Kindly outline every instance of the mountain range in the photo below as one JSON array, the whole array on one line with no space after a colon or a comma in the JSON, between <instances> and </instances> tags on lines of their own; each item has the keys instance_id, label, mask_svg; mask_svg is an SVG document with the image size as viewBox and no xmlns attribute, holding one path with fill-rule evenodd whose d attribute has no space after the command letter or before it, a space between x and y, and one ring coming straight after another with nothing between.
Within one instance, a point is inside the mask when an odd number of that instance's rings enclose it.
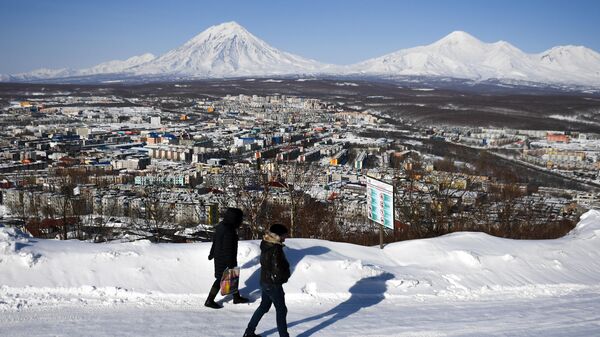
<instances>
[{"instance_id":1,"label":"mountain range","mask_svg":"<svg viewBox=\"0 0 600 337\"><path fill-rule=\"evenodd\" d=\"M10 75L0 75L0 81L34 81L86 77L92 80L96 77L135 78L151 77L189 79L247 77L320 75L327 76L369 76L390 78L415 76L453 78L477 81L496 80L504 82L530 82L565 85L564 84L600 87L600 53L582 46L558 46L538 54L529 54L504 41L485 43L465 32L456 31L429 45L399 50L395 52L351 65L336 65L323 63L276 49L252 34L236 22L228 22L210 27L184 44L158 57L151 54L135 56L123 61L110 61L85 69L40 69L25 73Z\"/></svg>"}]
</instances>

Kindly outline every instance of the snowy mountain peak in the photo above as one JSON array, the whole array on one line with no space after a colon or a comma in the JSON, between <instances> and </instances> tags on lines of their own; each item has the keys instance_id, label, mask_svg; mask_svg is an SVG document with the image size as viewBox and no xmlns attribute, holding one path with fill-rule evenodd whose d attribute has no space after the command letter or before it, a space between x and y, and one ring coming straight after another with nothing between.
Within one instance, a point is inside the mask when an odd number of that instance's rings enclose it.
<instances>
[{"instance_id":1,"label":"snowy mountain peak","mask_svg":"<svg viewBox=\"0 0 600 337\"><path fill-rule=\"evenodd\" d=\"M212 26L207 29L194 37L185 44L186 45L202 43L213 40L220 40L240 38L243 39L251 39L255 37L243 27L236 22L232 21Z\"/></svg>"},{"instance_id":2,"label":"snowy mountain peak","mask_svg":"<svg viewBox=\"0 0 600 337\"><path fill-rule=\"evenodd\" d=\"M212 26L194 37L183 45L146 64L130 69L136 74L140 75L165 74L176 74L197 77L225 77L279 75L320 72L326 65L285 52L278 50L250 33L243 27L235 22L229 22Z\"/></svg>"},{"instance_id":3,"label":"snowy mountain peak","mask_svg":"<svg viewBox=\"0 0 600 337\"><path fill-rule=\"evenodd\" d=\"M600 54L584 47L570 46L557 47L540 54L527 54L505 41L486 43L463 31L456 31L429 45L404 49L350 66L351 72L363 74L374 74L382 76L437 76L477 80L495 79L544 83L558 83L600 86Z\"/></svg>"},{"instance_id":4,"label":"snowy mountain peak","mask_svg":"<svg viewBox=\"0 0 600 337\"><path fill-rule=\"evenodd\" d=\"M444 44L452 44L456 45L461 44L482 44L481 41L470 34L466 32L457 30L452 32L433 44L439 45Z\"/></svg>"},{"instance_id":5,"label":"snowy mountain peak","mask_svg":"<svg viewBox=\"0 0 600 337\"><path fill-rule=\"evenodd\" d=\"M557 46L550 49L540 54L542 59L546 59L547 61L551 61L554 59L581 59L596 60L600 60L600 55L598 52L583 46L567 45L565 46Z\"/></svg>"},{"instance_id":6,"label":"snowy mountain peak","mask_svg":"<svg viewBox=\"0 0 600 337\"><path fill-rule=\"evenodd\" d=\"M557 73L564 73L568 78L570 83L589 83L597 86L600 85L600 54L593 50L582 46L566 45L568 46L557 46L535 56L540 64L551 71Z\"/></svg>"},{"instance_id":7,"label":"snowy mountain peak","mask_svg":"<svg viewBox=\"0 0 600 337\"><path fill-rule=\"evenodd\" d=\"M241 25L234 21L229 21L231 22L226 22L218 25L214 25L205 30L204 33L220 33L228 35L245 34L249 34L249 32Z\"/></svg>"}]
</instances>

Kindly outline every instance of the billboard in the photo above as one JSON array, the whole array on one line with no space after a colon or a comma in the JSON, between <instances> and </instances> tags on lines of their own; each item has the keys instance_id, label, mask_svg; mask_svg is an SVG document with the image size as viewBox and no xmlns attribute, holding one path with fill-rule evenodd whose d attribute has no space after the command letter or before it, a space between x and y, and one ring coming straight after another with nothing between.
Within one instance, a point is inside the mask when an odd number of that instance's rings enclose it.
<instances>
[{"instance_id":1,"label":"billboard","mask_svg":"<svg viewBox=\"0 0 600 337\"><path fill-rule=\"evenodd\" d=\"M382 225L387 228L392 229L394 228L394 189L392 185L367 176L366 178L367 182L367 204L368 218L373 221Z\"/></svg>"}]
</instances>

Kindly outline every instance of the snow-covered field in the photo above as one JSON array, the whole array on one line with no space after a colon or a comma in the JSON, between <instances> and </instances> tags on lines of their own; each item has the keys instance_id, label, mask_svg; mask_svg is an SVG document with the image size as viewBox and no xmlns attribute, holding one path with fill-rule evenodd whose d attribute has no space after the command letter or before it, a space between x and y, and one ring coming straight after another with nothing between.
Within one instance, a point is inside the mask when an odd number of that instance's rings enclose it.
<instances>
[{"instance_id":1,"label":"snow-covered field","mask_svg":"<svg viewBox=\"0 0 600 337\"><path fill-rule=\"evenodd\" d=\"M294 270L289 283L285 286L289 310L290 334L297 336L600 336L600 211L589 211L569 235L558 240L533 241L500 239L479 233L457 233L438 238L390 244L382 249L316 240L288 239L286 251ZM226 308L219 310L206 309L202 305L212 281L212 263L206 259L210 244L152 244L147 242L94 244L76 241L58 241L27 238L13 229L0 227L0 336L240 336L258 303L258 241L241 241L238 260L242 268L241 292L256 300L251 304L234 305L229 298L221 299ZM270 312L261 323L257 332L276 337L274 313Z\"/></svg>"}]
</instances>

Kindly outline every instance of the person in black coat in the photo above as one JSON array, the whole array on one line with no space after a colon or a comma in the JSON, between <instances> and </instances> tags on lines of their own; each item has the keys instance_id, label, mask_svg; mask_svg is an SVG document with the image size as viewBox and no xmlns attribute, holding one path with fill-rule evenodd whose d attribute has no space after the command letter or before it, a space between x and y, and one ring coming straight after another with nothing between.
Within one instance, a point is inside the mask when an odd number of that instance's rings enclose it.
<instances>
[{"instance_id":1,"label":"person in black coat","mask_svg":"<svg viewBox=\"0 0 600 337\"><path fill-rule=\"evenodd\" d=\"M216 296L220 289L220 282L225 269L237 267L237 258L238 240L237 229L241 225L243 218L243 212L237 208L227 208L222 221L215 227L215 233L213 238L213 242L208 259L214 259L214 275L216 279L212 286L204 306L216 309L222 308L222 306L214 301ZM246 303L250 300L241 296L238 291L233 294L233 301L235 304L242 303Z\"/></svg>"},{"instance_id":2,"label":"person in black coat","mask_svg":"<svg viewBox=\"0 0 600 337\"><path fill-rule=\"evenodd\" d=\"M256 327L265 313L269 311L271 305L275 305L277 327L280 337L289 337L287 329L287 308L285 302L285 294L282 285L287 282L291 275L290 266L283 250L285 238L288 232L287 228L280 224L273 224L264 235L260 245L261 251L260 261L261 265L261 303L254 313L244 333L244 337L261 337L255 334Z\"/></svg>"}]
</instances>

